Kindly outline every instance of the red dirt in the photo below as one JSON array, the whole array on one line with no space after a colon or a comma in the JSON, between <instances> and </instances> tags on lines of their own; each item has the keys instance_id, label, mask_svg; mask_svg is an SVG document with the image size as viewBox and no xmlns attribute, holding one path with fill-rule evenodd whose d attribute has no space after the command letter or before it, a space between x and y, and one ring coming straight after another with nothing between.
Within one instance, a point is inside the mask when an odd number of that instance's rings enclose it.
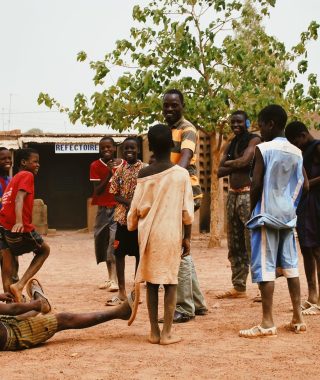
<instances>
[{"instance_id":1,"label":"red dirt","mask_svg":"<svg viewBox=\"0 0 320 380\"><path fill-rule=\"evenodd\" d=\"M285 331L283 324L290 320L290 301L284 278L277 280L274 304L275 312L275 321L278 327L278 337L273 339L268 338L252 340L237 337L239 329L249 327L260 322L261 304L252 303L251 298L256 295L256 288L249 280L248 292L250 299L228 300L216 300L214 294L230 287L230 271L226 248L216 249L207 249L205 237L193 243L193 254L198 274L210 311L208 315L182 325L175 325L175 332L183 338L183 342L170 346L153 345L147 342L146 337L149 330L144 287L142 293L143 304L139 307L137 318L131 328L123 321L117 320L86 330L65 331L57 334L42 346L29 350L13 353L1 353L1 379L166 379L217 379L269 379L274 377L292 379L304 378L313 379L319 378L319 353L320 331L319 317L307 317L308 333L298 335ZM60 232L55 236L47 237L47 241L51 247L51 255L38 277L42 283L53 305L53 312L70 311L91 311L105 308L104 303L108 294L96 287L104 280L105 268L101 263L98 268L95 263L92 236L84 233ZM133 258L127 258L127 278L131 281L133 274ZM32 256L26 254L21 260L22 271ZM306 281L302 274L302 295L304 300L306 295Z\"/></svg>"}]
</instances>

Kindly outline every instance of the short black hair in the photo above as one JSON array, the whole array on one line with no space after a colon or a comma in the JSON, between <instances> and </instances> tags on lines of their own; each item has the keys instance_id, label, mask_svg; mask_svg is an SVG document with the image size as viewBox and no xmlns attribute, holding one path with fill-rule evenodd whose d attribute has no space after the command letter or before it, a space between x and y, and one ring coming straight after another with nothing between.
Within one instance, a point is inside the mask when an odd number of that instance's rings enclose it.
<instances>
[{"instance_id":1,"label":"short black hair","mask_svg":"<svg viewBox=\"0 0 320 380\"><path fill-rule=\"evenodd\" d=\"M232 111L231 117L235 115L242 115L245 119L245 120L249 119L249 118L246 112L242 110L237 110L233 112Z\"/></svg>"},{"instance_id":2,"label":"short black hair","mask_svg":"<svg viewBox=\"0 0 320 380\"><path fill-rule=\"evenodd\" d=\"M114 147L116 144L114 140L111 136L105 136L101 138L99 142L99 144L103 141L110 141L113 145Z\"/></svg>"},{"instance_id":3,"label":"short black hair","mask_svg":"<svg viewBox=\"0 0 320 380\"><path fill-rule=\"evenodd\" d=\"M0 147L0 151L9 150L8 148L4 147Z\"/></svg>"},{"instance_id":4,"label":"short black hair","mask_svg":"<svg viewBox=\"0 0 320 380\"><path fill-rule=\"evenodd\" d=\"M308 129L305 124L299 121L294 121L290 123L289 123L286 128L285 131L285 135L288 140L291 141L293 140L304 132L305 132L309 133Z\"/></svg>"},{"instance_id":5,"label":"short black hair","mask_svg":"<svg viewBox=\"0 0 320 380\"><path fill-rule=\"evenodd\" d=\"M178 95L179 98L182 105L184 105L184 97L181 91L177 89L170 89L168 90L164 93L163 98L167 95L173 94Z\"/></svg>"},{"instance_id":6,"label":"short black hair","mask_svg":"<svg viewBox=\"0 0 320 380\"><path fill-rule=\"evenodd\" d=\"M284 129L286 125L287 119L287 114L283 107L279 106L281 105L272 104L268 106L267 106L260 111L258 115L258 120L265 121L263 122L268 122L272 121L274 122L276 127L280 129Z\"/></svg>"},{"instance_id":7,"label":"short black hair","mask_svg":"<svg viewBox=\"0 0 320 380\"><path fill-rule=\"evenodd\" d=\"M135 136L127 136L129 137L125 138L122 144L123 144L128 141L134 141L139 147L139 143L138 140Z\"/></svg>"},{"instance_id":8,"label":"short black hair","mask_svg":"<svg viewBox=\"0 0 320 380\"><path fill-rule=\"evenodd\" d=\"M15 163L19 166L21 165L21 161L24 160L28 160L32 154L39 154L38 151L32 148L23 148L25 149L20 149L16 151Z\"/></svg>"},{"instance_id":9,"label":"short black hair","mask_svg":"<svg viewBox=\"0 0 320 380\"><path fill-rule=\"evenodd\" d=\"M172 133L171 129L167 126L162 124L158 124L149 128L148 135L148 139L150 148L153 152L158 153L169 151L171 150L173 143L172 137Z\"/></svg>"}]
</instances>

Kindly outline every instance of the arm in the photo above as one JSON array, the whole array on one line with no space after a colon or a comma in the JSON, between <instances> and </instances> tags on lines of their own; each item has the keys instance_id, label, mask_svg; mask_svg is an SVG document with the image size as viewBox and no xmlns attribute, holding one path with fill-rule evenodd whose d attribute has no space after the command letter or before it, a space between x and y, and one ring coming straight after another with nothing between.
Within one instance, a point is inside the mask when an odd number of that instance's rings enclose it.
<instances>
[{"instance_id":1,"label":"arm","mask_svg":"<svg viewBox=\"0 0 320 380\"><path fill-rule=\"evenodd\" d=\"M261 141L259 137L256 137L251 139L249 143L242 156L238 158L233 160L229 160L224 162L224 166L236 169L240 169L248 166L252 160L253 159L256 145L260 143Z\"/></svg>"},{"instance_id":2,"label":"arm","mask_svg":"<svg viewBox=\"0 0 320 380\"><path fill-rule=\"evenodd\" d=\"M39 299L37 300L33 300L29 302L31 303L16 303L0 304L0 314L3 315L9 315L13 316L20 315L26 313L30 311L35 311L40 312L41 310L41 300ZM0 300L5 301L10 299L9 295L7 294L1 294L0 296Z\"/></svg>"},{"instance_id":3,"label":"arm","mask_svg":"<svg viewBox=\"0 0 320 380\"><path fill-rule=\"evenodd\" d=\"M309 191L310 184L305 170L303 166L303 175L304 179L303 188L303 193L305 193ZM316 177L319 178L320 178L320 177Z\"/></svg>"},{"instance_id":4,"label":"arm","mask_svg":"<svg viewBox=\"0 0 320 380\"><path fill-rule=\"evenodd\" d=\"M226 168L225 163L227 160L227 153L229 150L230 144L227 145L222 158L220 162L217 174L218 178L221 178L229 175L233 172L233 168L231 167L227 167Z\"/></svg>"},{"instance_id":5,"label":"arm","mask_svg":"<svg viewBox=\"0 0 320 380\"><path fill-rule=\"evenodd\" d=\"M178 163L178 165L186 169L190 164L190 162L193 156L193 152L191 149L185 148L181 150L181 154L180 159Z\"/></svg>"},{"instance_id":6,"label":"arm","mask_svg":"<svg viewBox=\"0 0 320 380\"><path fill-rule=\"evenodd\" d=\"M182 256L180 257L184 257L190 255L190 251L191 245L190 241L191 239L191 229L192 225L191 224L189 225L185 225L184 228L184 236L182 242Z\"/></svg>"},{"instance_id":7,"label":"arm","mask_svg":"<svg viewBox=\"0 0 320 380\"><path fill-rule=\"evenodd\" d=\"M251 209L250 212L252 213L257 203L261 197L262 195L263 186L264 172L264 163L262 155L259 148L256 148L255 157L255 164L253 172L253 176L250 193L250 205Z\"/></svg>"},{"instance_id":8,"label":"arm","mask_svg":"<svg viewBox=\"0 0 320 380\"><path fill-rule=\"evenodd\" d=\"M23 207L24 200L27 194L26 191L22 190L19 190L16 197L15 202L15 206L16 222L11 231L16 233L21 232L24 230L22 217Z\"/></svg>"},{"instance_id":9,"label":"arm","mask_svg":"<svg viewBox=\"0 0 320 380\"><path fill-rule=\"evenodd\" d=\"M115 195L115 200L119 203L123 204L128 207L130 207L131 203L131 200L129 200L119 195Z\"/></svg>"},{"instance_id":10,"label":"arm","mask_svg":"<svg viewBox=\"0 0 320 380\"><path fill-rule=\"evenodd\" d=\"M93 182L94 188L94 194L96 195L100 195L105 191L106 187L109 182L111 177L112 177L112 171L110 171L106 178L100 181L95 181Z\"/></svg>"}]
</instances>

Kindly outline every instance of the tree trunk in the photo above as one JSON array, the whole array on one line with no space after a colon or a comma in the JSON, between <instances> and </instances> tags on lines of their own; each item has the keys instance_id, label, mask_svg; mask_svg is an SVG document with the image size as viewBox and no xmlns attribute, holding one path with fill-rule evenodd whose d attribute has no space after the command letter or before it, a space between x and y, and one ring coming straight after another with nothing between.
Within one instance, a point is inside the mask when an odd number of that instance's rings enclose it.
<instances>
[{"instance_id":1,"label":"tree trunk","mask_svg":"<svg viewBox=\"0 0 320 380\"><path fill-rule=\"evenodd\" d=\"M211 167L211 184L210 195L211 199L210 214L210 234L209 247L221 247L220 224L220 213L223 212L223 206L219 205L219 192L220 194L219 181L217 175L220 159L220 153L221 147L219 141L218 135L216 132L212 132L210 139L210 145Z\"/></svg>"}]
</instances>

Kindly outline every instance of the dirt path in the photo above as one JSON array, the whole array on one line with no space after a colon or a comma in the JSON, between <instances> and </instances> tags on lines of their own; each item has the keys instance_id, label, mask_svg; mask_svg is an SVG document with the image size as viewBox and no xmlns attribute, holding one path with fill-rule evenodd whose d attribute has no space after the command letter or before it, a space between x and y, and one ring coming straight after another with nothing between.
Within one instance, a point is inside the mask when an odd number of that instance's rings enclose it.
<instances>
[{"instance_id":1,"label":"dirt path","mask_svg":"<svg viewBox=\"0 0 320 380\"><path fill-rule=\"evenodd\" d=\"M275 322L279 326L277 338L252 340L238 338L238 329L250 327L259 322L261 305L252 303L250 299L217 301L214 296L215 292L223 290L230 286L230 269L226 256L226 248L211 250L206 248L207 242L203 239L193 243L193 254L202 288L204 290L210 311L208 315L182 325L176 325L175 330L184 340L179 344L165 347L149 344L146 340L148 329L148 323L144 288L142 293L143 303L139 309L136 321L130 328L122 321L114 321L86 330L61 332L43 346L27 351L12 353L1 353L1 379L159 379L265 379L276 378L297 379L302 378L315 379L319 378L319 369L320 317L308 317L308 333L299 335L287 332L281 326L290 319L290 303L285 280L280 278L276 283L275 302ZM103 265L96 266L94 257L92 235L72 232L61 232L56 236L47 238L52 254L38 276L54 306L54 312L67 311L90 311L103 309L107 293L98 289L97 285L104 280L105 269ZM133 275L133 260L129 258L127 268L127 278L131 279ZM256 296L256 287L250 283L248 291L250 297ZM25 264L31 259L27 254L21 261L21 269L25 268ZM306 282L302 275L302 295L306 296Z\"/></svg>"}]
</instances>

